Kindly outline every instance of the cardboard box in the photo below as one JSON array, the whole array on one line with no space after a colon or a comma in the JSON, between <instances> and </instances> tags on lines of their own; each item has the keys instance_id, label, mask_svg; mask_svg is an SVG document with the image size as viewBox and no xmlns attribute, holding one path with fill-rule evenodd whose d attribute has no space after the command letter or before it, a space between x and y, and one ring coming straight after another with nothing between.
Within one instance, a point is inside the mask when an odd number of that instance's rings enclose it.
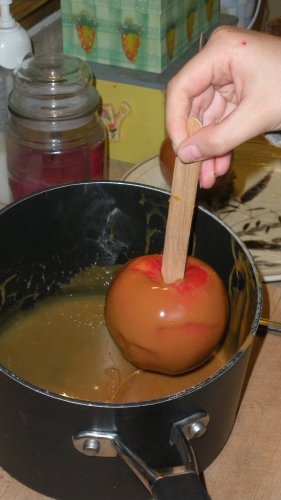
<instances>
[{"instance_id":1,"label":"cardboard box","mask_svg":"<svg viewBox=\"0 0 281 500\"><path fill-rule=\"evenodd\" d=\"M161 144L165 137L165 111L166 87L169 80L198 50L198 43L196 43L161 74L154 73L91 63L96 79L96 86L102 98L103 119L108 131L109 143L109 154L111 159L134 163L139 163L146 160L150 157L158 154Z\"/></svg>"},{"instance_id":2,"label":"cardboard box","mask_svg":"<svg viewBox=\"0 0 281 500\"><path fill-rule=\"evenodd\" d=\"M102 97L103 105L103 120L108 130L109 146L109 155L111 159L118 160L134 164L139 163L159 153L160 147L165 135L165 89L151 88L140 85L133 85L129 83L109 81L97 78L96 85L98 90Z\"/></svg>"},{"instance_id":3,"label":"cardboard box","mask_svg":"<svg viewBox=\"0 0 281 500\"><path fill-rule=\"evenodd\" d=\"M165 136L165 102L166 86L169 80L199 48L199 39L202 32L209 34L218 23L220 0L61 0L64 53L84 58L92 65L97 88L101 96L103 105L103 118L108 130L110 158L131 163L139 163L159 153L160 146Z\"/></svg>"},{"instance_id":4,"label":"cardboard box","mask_svg":"<svg viewBox=\"0 0 281 500\"><path fill-rule=\"evenodd\" d=\"M108 65L134 69L157 73L161 73L178 58L193 44L199 39L201 32L209 30L218 22L219 12L219 0L61 0L63 39L64 53L76 55L89 61Z\"/></svg>"}]
</instances>

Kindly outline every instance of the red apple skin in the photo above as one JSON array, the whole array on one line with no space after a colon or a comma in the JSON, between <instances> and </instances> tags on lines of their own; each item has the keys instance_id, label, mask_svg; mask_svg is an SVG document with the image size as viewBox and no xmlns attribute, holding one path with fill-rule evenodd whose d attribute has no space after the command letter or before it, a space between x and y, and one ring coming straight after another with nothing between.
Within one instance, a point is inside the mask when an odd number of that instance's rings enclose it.
<instances>
[{"instance_id":1,"label":"red apple skin","mask_svg":"<svg viewBox=\"0 0 281 500\"><path fill-rule=\"evenodd\" d=\"M107 295L105 307L105 319L109 332L121 350L124 357L137 366L144 369L169 374L179 374L190 370L207 360L214 351L221 340L227 324L229 307L227 292L218 274L206 263L194 257L188 257L185 272L184 278L171 284L165 284L161 275L162 255L155 254L142 256L128 262L116 275L112 282Z\"/></svg>"}]
</instances>

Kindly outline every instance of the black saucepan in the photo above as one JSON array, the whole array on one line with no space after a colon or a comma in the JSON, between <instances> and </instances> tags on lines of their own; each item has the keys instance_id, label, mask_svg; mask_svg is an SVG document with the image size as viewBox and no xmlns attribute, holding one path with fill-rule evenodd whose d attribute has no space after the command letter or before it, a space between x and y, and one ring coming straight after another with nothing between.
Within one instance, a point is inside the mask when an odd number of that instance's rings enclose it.
<instances>
[{"instance_id":1,"label":"black saucepan","mask_svg":"<svg viewBox=\"0 0 281 500\"><path fill-rule=\"evenodd\" d=\"M191 247L194 254L214 267L220 275L229 291L230 317L227 335L234 349L234 355L222 368L209 378L190 388L163 398L137 403L111 404L80 401L54 394L28 383L2 366L0 370L0 464L11 475L26 485L55 499L127 499L144 500L152 497L164 499L209 498L198 476L221 451L231 432L235 419L253 338L259 323L262 303L262 294L257 272L252 259L246 248L230 229L203 208L198 208L195 213ZM62 186L32 195L3 209L0 215L0 321L13 311L31 306L33 302L55 291L80 270L94 264L120 264L137 255L162 251L169 193L156 189L127 183L105 181Z\"/></svg>"}]
</instances>

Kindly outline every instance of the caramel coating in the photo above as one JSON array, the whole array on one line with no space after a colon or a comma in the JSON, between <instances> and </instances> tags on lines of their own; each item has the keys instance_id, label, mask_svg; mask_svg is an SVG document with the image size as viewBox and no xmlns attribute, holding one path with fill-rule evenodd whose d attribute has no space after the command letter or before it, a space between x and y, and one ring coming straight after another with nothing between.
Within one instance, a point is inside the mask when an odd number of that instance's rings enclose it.
<instances>
[{"instance_id":1,"label":"caramel coating","mask_svg":"<svg viewBox=\"0 0 281 500\"><path fill-rule=\"evenodd\" d=\"M105 319L109 332L121 350L124 357L137 366L147 370L171 374L179 374L190 370L202 363L212 354L221 340L225 330L228 318L228 299L226 290L218 274L206 263L194 257L188 257L184 278L171 284L164 283L161 273L162 255L155 254L143 256L130 261L118 272L113 280L106 298L105 311Z\"/></svg>"}]
</instances>

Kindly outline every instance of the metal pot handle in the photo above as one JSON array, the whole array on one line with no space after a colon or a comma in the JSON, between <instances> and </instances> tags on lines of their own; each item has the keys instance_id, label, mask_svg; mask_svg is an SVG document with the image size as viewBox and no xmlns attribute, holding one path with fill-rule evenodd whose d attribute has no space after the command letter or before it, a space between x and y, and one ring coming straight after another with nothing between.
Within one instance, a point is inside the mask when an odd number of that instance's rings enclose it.
<instances>
[{"instance_id":1,"label":"metal pot handle","mask_svg":"<svg viewBox=\"0 0 281 500\"><path fill-rule=\"evenodd\" d=\"M176 498L179 500L209 500L209 496L205 488L198 475L196 460L192 447L190 444L190 439L202 436L206 430L209 418L205 413L197 413L187 418L172 425L170 439L170 444L176 446L182 459L183 464L163 470L155 470L147 466L141 458L132 450L125 445L120 437L117 433L105 432L93 430L80 432L73 436L73 445L80 452L89 456L113 457L118 455L129 467L137 476L151 493L153 497L158 500L169 500Z\"/></svg>"},{"instance_id":2,"label":"metal pot handle","mask_svg":"<svg viewBox=\"0 0 281 500\"><path fill-rule=\"evenodd\" d=\"M202 482L197 474L191 471L190 473L178 476L174 476L164 477L159 481L157 481L151 491L153 497L157 500L171 500L175 498L182 500L210 500L210 498L202 483Z\"/></svg>"}]
</instances>

